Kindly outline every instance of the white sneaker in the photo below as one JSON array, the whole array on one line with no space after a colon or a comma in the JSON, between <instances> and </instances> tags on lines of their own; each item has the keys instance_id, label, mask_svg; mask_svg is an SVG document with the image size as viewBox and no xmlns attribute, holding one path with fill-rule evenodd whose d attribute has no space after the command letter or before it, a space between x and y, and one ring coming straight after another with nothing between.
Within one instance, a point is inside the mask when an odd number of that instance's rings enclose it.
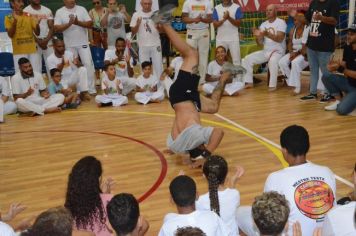
<instances>
[{"instance_id":1,"label":"white sneaker","mask_svg":"<svg viewBox=\"0 0 356 236\"><path fill-rule=\"evenodd\" d=\"M333 111L337 109L337 105L341 102L338 100L336 100L336 101L329 105L324 107L325 110L328 111Z\"/></svg>"}]
</instances>

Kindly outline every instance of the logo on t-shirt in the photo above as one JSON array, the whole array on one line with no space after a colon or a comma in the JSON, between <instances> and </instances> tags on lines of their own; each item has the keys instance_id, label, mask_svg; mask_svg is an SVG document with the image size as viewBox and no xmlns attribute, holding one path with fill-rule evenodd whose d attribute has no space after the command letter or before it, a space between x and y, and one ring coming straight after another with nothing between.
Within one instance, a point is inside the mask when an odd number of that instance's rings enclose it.
<instances>
[{"instance_id":1,"label":"logo on t-shirt","mask_svg":"<svg viewBox=\"0 0 356 236\"><path fill-rule=\"evenodd\" d=\"M321 21L322 20L316 20L315 17L317 14L321 14L321 12L316 12L318 11L314 12L313 13L313 14L310 26L310 36L314 37L318 37L321 36L320 31L319 33L319 28Z\"/></svg>"},{"instance_id":2,"label":"logo on t-shirt","mask_svg":"<svg viewBox=\"0 0 356 236\"><path fill-rule=\"evenodd\" d=\"M123 23L121 18L116 16L115 16L111 18L109 24L108 24L110 28L116 29L120 29Z\"/></svg>"},{"instance_id":3,"label":"logo on t-shirt","mask_svg":"<svg viewBox=\"0 0 356 236\"><path fill-rule=\"evenodd\" d=\"M192 11L205 11L206 10L206 6L204 5L192 5Z\"/></svg>"},{"instance_id":4,"label":"logo on t-shirt","mask_svg":"<svg viewBox=\"0 0 356 236\"><path fill-rule=\"evenodd\" d=\"M329 185L324 182L324 178L320 177L309 177L311 178L306 178L299 181L294 185L295 189L294 198L296 205L302 214L311 219L319 220L324 218L325 214L333 207L334 199L334 195L333 191Z\"/></svg>"}]
</instances>

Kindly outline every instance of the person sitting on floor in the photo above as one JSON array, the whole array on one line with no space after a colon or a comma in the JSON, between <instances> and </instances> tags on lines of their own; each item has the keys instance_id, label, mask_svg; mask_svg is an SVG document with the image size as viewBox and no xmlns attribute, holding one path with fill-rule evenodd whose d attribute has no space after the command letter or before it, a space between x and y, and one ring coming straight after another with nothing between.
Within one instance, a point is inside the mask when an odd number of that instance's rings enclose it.
<instances>
[{"instance_id":1,"label":"person sitting on floor","mask_svg":"<svg viewBox=\"0 0 356 236\"><path fill-rule=\"evenodd\" d=\"M122 83L116 75L116 71L115 66L114 64L107 64L104 69L106 74L106 76L102 79L101 88L102 86L103 95L98 95L94 98L96 102L99 107L104 106L112 106L116 107L127 104L129 99L125 96L121 95L121 93L123 89Z\"/></svg>"},{"instance_id":2,"label":"person sitting on floor","mask_svg":"<svg viewBox=\"0 0 356 236\"><path fill-rule=\"evenodd\" d=\"M56 93L63 94L65 97L64 102L62 106L62 109L76 109L80 102L78 95L75 91L74 93L71 88L64 88L61 82L61 73L59 69L55 68L51 70L50 69L50 73L52 80L48 86L48 90L50 94L51 95L58 94Z\"/></svg>"},{"instance_id":3,"label":"person sitting on floor","mask_svg":"<svg viewBox=\"0 0 356 236\"><path fill-rule=\"evenodd\" d=\"M61 110L60 106L64 103L64 97L62 94L58 94L50 95L46 88L46 84L42 77L42 75L38 73L33 71L32 66L30 62L27 58L20 58L18 62L19 64L20 71L13 76L11 80L13 91L13 95L19 111L25 113L30 113L31 116L36 114L43 115L46 113L60 112Z\"/></svg>"},{"instance_id":4,"label":"person sitting on floor","mask_svg":"<svg viewBox=\"0 0 356 236\"><path fill-rule=\"evenodd\" d=\"M159 80L152 73L152 63L147 61L146 61L141 64L142 70L142 75L140 75L137 79L136 83L136 87L135 100L139 103L147 105L150 102L158 102L158 103L164 100L164 94L163 87L160 87Z\"/></svg>"},{"instance_id":5,"label":"person sitting on floor","mask_svg":"<svg viewBox=\"0 0 356 236\"><path fill-rule=\"evenodd\" d=\"M8 84L5 77L1 77L0 75L0 123L4 122L4 115L16 113L17 109L16 103L11 100L10 101L11 93Z\"/></svg>"}]
</instances>

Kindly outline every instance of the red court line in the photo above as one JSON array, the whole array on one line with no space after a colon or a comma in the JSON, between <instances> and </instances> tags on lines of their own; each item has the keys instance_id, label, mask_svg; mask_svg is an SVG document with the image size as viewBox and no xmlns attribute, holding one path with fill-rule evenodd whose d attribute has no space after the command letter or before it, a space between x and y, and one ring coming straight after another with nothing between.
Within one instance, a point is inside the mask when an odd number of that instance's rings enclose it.
<instances>
[{"instance_id":1,"label":"red court line","mask_svg":"<svg viewBox=\"0 0 356 236\"><path fill-rule=\"evenodd\" d=\"M137 139L130 137L122 135L104 132L87 131L77 130L48 130L44 131L25 131L5 132L1 134L10 134L31 133L81 133L98 134L105 135L122 138L135 142L144 146L154 152L159 159L161 164L161 169L159 177L157 179L153 185L141 196L138 199L139 202L143 202L145 200L152 194L156 191L163 181L167 173L167 171L168 167L167 162L164 156L158 149L151 145L147 143Z\"/></svg>"}]
</instances>

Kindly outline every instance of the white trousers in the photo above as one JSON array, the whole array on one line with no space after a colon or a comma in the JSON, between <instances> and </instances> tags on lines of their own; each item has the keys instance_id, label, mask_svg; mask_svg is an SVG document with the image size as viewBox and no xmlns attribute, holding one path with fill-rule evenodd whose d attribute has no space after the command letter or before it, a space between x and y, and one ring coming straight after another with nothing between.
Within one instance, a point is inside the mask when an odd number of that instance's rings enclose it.
<instances>
[{"instance_id":1,"label":"white trousers","mask_svg":"<svg viewBox=\"0 0 356 236\"><path fill-rule=\"evenodd\" d=\"M202 83L205 81L205 77L207 68L209 54L210 42L210 38L209 29L196 30L192 30L188 29L187 31L186 42L192 47L196 49L198 49L199 55L199 65L200 83Z\"/></svg>"},{"instance_id":2,"label":"white trousers","mask_svg":"<svg viewBox=\"0 0 356 236\"><path fill-rule=\"evenodd\" d=\"M42 73L42 55L43 57L45 62L47 73L48 78L52 78L50 76L49 66L48 68L47 58L53 53L53 47L52 45L48 45L47 49L43 49L37 45L37 55L36 60L37 60L35 64L38 65L40 65L40 69L39 73Z\"/></svg>"},{"instance_id":3,"label":"white trousers","mask_svg":"<svg viewBox=\"0 0 356 236\"><path fill-rule=\"evenodd\" d=\"M167 75L163 81L161 81L161 84L166 92L167 96L168 98L169 96L169 92L170 88L173 83L173 80L168 76ZM176 73L178 73L177 71Z\"/></svg>"},{"instance_id":4,"label":"white trousers","mask_svg":"<svg viewBox=\"0 0 356 236\"><path fill-rule=\"evenodd\" d=\"M301 72L307 67L309 63L305 60L303 55L299 55L291 61L289 60L290 56L290 52L280 59L279 63L279 67L281 71L287 78L287 82L288 86L290 86L295 87L295 91L299 93L301 88L301 81L300 76L301 78ZM291 65L291 70L289 67L290 63Z\"/></svg>"},{"instance_id":5,"label":"white trousers","mask_svg":"<svg viewBox=\"0 0 356 236\"><path fill-rule=\"evenodd\" d=\"M82 63L86 69L87 70L88 86L89 90L88 90L90 94L96 93L95 82L95 71L91 53L90 48L88 45L82 45L84 46L70 47L66 49L70 50L73 54L75 58L76 57L79 55L80 58Z\"/></svg>"},{"instance_id":6,"label":"white trousers","mask_svg":"<svg viewBox=\"0 0 356 236\"><path fill-rule=\"evenodd\" d=\"M63 104L65 98L63 94L56 94L52 95L47 99L37 96L31 96L24 99L19 97L16 101L16 103L20 112L34 112L40 115L44 115L44 110L52 108L57 107Z\"/></svg>"},{"instance_id":7,"label":"white trousers","mask_svg":"<svg viewBox=\"0 0 356 236\"><path fill-rule=\"evenodd\" d=\"M230 51L231 57L232 57L232 61L234 65L240 65L241 63L240 49L240 45L239 41L226 41L216 40L216 47L221 46L222 46L227 50L225 51Z\"/></svg>"},{"instance_id":8,"label":"white trousers","mask_svg":"<svg viewBox=\"0 0 356 236\"><path fill-rule=\"evenodd\" d=\"M139 103L147 105L150 101L158 101L156 100L163 101L164 99L164 93L163 89L159 89L158 91L154 92L136 92L135 95L135 100Z\"/></svg>"},{"instance_id":9,"label":"white trousers","mask_svg":"<svg viewBox=\"0 0 356 236\"><path fill-rule=\"evenodd\" d=\"M236 81L237 82L231 82L233 83L226 84L225 89L224 91L230 96L234 94L239 91L240 91L244 88L244 84L245 83ZM207 94L209 95L212 94L217 84L214 82L211 83L207 82L202 87L203 91Z\"/></svg>"},{"instance_id":10,"label":"white trousers","mask_svg":"<svg viewBox=\"0 0 356 236\"><path fill-rule=\"evenodd\" d=\"M16 103L12 101L8 100L8 101L4 103L0 95L0 122L3 122L4 120L4 115L16 113L17 109Z\"/></svg>"},{"instance_id":11,"label":"white trousers","mask_svg":"<svg viewBox=\"0 0 356 236\"><path fill-rule=\"evenodd\" d=\"M102 95L98 95L95 97L95 101L98 103L112 103L114 107L117 107L123 105L128 104L128 98L125 96L118 94L110 94L108 95L104 94Z\"/></svg>"},{"instance_id":12,"label":"white trousers","mask_svg":"<svg viewBox=\"0 0 356 236\"><path fill-rule=\"evenodd\" d=\"M62 84L65 89L74 85L76 85L77 91L80 92L87 92L89 89L88 83L89 83L88 79L88 75L87 70L84 66L80 67L71 74L70 77L62 77Z\"/></svg>"},{"instance_id":13,"label":"white trousers","mask_svg":"<svg viewBox=\"0 0 356 236\"><path fill-rule=\"evenodd\" d=\"M123 87L122 92L123 95L127 95L128 94L133 90L136 88L136 80L135 78L123 77L119 77L119 79L121 82Z\"/></svg>"},{"instance_id":14,"label":"white trousers","mask_svg":"<svg viewBox=\"0 0 356 236\"><path fill-rule=\"evenodd\" d=\"M162 51L161 46L152 46L150 47L140 47L139 50L139 57L140 63L144 62L145 61L150 61L152 60L153 71L156 76L160 76L162 74L163 68L162 55Z\"/></svg>"},{"instance_id":15,"label":"white trousers","mask_svg":"<svg viewBox=\"0 0 356 236\"><path fill-rule=\"evenodd\" d=\"M32 53L34 54L19 54L13 55L14 65L16 74L19 70L18 60L23 57L27 58L30 62L32 66L33 70L34 71L39 73L42 74L42 60L41 62L39 55L36 53Z\"/></svg>"},{"instance_id":16,"label":"white trousers","mask_svg":"<svg viewBox=\"0 0 356 236\"><path fill-rule=\"evenodd\" d=\"M270 78L269 87L274 89L277 85L278 69L278 63L281 58L284 55L276 51L274 52L262 50L261 51L257 51L252 53L248 55L244 58L242 60L242 65L247 71L247 72L244 77L244 82L247 83L253 83L253 66L257 64L261 64L267 62L268 62L268 66L270 74Z\"/></svg>"}]
</instances>

